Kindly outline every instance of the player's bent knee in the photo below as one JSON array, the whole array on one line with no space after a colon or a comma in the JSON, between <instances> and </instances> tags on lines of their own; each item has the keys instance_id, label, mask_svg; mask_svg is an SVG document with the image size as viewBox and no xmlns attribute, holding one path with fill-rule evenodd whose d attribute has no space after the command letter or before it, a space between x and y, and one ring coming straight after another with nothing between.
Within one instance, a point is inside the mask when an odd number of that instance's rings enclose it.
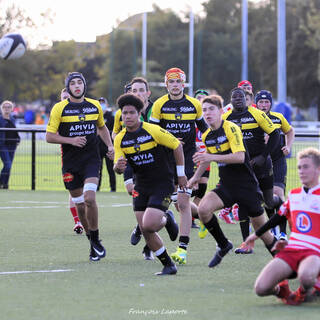
<instances>
[{"instance_id":1,"label":"player's bent knee","mask_svg":"<svg viewBox=\"0 0 320 320\"><path fill-rule=\"evenodd\" d=\"M254 289L255 293L259 296L263 296L267 295L268 289L270 288L266 288L261 282L256 282L255 285Z\"/></svg>"},{"instance_id":2,"label":"player's bent knee","mask_svg":"<svg viewBox=\"0 0 320 320\"><path fill-rule=\"evenodd\" d=\"M85 202L83 193L81 196L77 197L73 197L71 198L74 204L80 204Z\"/></svg>"},{"instance_id":3,"label":"player's bent knee","mask_svg":"<svg viewBox=\"0 0 320 320\"><path fill-rule=\"evenodd\" d=\"M308 273L306 274L299 275L299 281L302 286L307 289L313 287L316 281L316 278L312 275Z\"/></svg>"}]
</instances>

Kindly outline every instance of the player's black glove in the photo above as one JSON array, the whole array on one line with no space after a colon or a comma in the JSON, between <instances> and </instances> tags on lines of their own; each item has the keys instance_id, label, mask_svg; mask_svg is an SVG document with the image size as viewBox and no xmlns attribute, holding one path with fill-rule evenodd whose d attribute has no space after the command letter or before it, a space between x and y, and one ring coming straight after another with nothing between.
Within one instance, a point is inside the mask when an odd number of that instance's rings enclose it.
<instances>
[{"instance_id":1,"label":"player's black glove","mask_svg":"<svg viewBox=\"0 0 320 320\"><path fill-rule=\"evenodd\" d=\"M259 167L263 166L266 160L266 159L263 155L259 155L255 157L250 160L250 163L252 167L256 167L255 166Z\"/></svg>"}]
</instances>

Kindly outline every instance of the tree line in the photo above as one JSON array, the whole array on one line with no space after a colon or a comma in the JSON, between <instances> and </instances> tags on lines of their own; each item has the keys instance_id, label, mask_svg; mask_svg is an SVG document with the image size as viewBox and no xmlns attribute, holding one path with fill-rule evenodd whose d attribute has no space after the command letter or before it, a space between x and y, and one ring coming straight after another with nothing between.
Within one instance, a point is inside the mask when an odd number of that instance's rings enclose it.
<instances>
[{"instance_id":1,"label":"tree line","mask_svg":"<svg viewBox=\"0 0 320 320\"><path fill-rule=\"evenodd\" d=\"M96 38L96 43L78 43L74 41L64 41L54 42L51 47L28 51L21 59L10 61L0 60L0 99L11 99L18 102L40 100L51 105L57 101L66 74L70 71L81 71L88 81L88 96L95 97L105 96L112 105L122 92L124 85L135 76L141 76L142 15L135 15L122 22L110 33ZM194 54L194 89L201 88L214 89L228 101L230 90L241 80L241 0L210 0L203 3L203 14L195 17ZM320 96L320 2L316 0L286 0L287 89L288 101L302 109L307 109L311 104L318 105ZM147 81L152 82L163 82L165 70L174 66L181 67L188 75L189 48L189 13L178 14L170 10L163 10L154 5L152 13L148 13L147 48ZM248 53L249 79L253 84L254 90L269 89L276 98L277 92L277 0L265 0L248 3ZM6 18L5 22L0 20L0 35L10 31L10 19ZM160 87L151 87L152 98L155 99L166 91ZM30 24L30 19L22 15L23 20Z\"/></svg>"}]
</instances>

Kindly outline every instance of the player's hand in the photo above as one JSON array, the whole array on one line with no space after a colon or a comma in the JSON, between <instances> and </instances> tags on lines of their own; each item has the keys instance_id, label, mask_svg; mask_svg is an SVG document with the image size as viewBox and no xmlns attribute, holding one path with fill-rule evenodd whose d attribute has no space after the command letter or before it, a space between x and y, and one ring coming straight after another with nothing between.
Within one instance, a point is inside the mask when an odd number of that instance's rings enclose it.
<instances>
[{"instance_id":1,"label":"player's hand","mask_svg":"<svg viewBox=\"0 0 320 320\"><path fill-rule=\"evenodd\" d=\"M114 158L114 150L113 146L109 146L111 147L108 146L108 147L107 157L111 160L115 159Z\"/></svg>"},{"instance_id":2,"label":"player's hand","mask_svg":"<svg viewBox=\"0 0 320 320\"><path fill-rule=\"evenodd\" d=\"M184 139L180 137L181 138L177 138L180 142L182 146L186 143L182 140Z\"/></svg>"},{"instance_id":3,"label":"player's hand","mask_svg":"<svg viewBox=\"0 0 320 320\"><path fill-rule=\"evenodd\" d=\"M272 248L271 251L279 252L285 248L288 244L288 241L286 240L278 240Z\"/></svg>"},{"instance_id":4,"label":"player's hand","mask_svg":"<svg viewBox=\"0 0 320 320\"><path fill-rule=\"evenodd\" d=\"M253 167L258 166L256 167L261 167L265 162L266 160L264 156L262 155L258 155L260 156L257 156L251 159L250 162L251 166Z\"/></svg>"},{"instance_id":5,"label":"player's hand","mask_svg":"<svg viewBox=\"0 0 320 320\"><path fill-rule=\"evenodd\" d=\"M80 136L72 138L71 143L74 146L82 148L83 147L86 145L87 140L85 136Z\"/></svg>"},{"instance_id":6,"label":"player's hand","mask_svg":"<svg viewBox=\"0 0 320 320\"><path fill-rule=\"evenodd\" d=\"M116 164L114 166L114 170L118 173L123 173L125 171L127 164L127 159L126 159L121 156L118 160Z\"/></svg>"},{"instance_id":7,"label":"player's hand","mask_svg":"<svg viewBox=\"0 0 320 320\"><path fill-rule=\"evenodd\" d=\"M253 233L247 237L245 241L245 244L249 247L253 248L254 247L254 243L257 238L258 240L258 236L254 233Z\"/></svg>"},{"instance_id":8,"label":"player's hand","mask_svg":"<svg viewBox=\"0 0 320 320\"><path fill-rule=\"evenodd\" d=\"M283 148L281 149L284 155L287 156L290 152L291 151L289 147L287 146L283 146L285 147L281 147Z\"/></svg>"},{"instance_id":9,"label":"player's hand","mask_svg":"<svg viewBox=\"0 0 320 320\"><path fill-rule=\"evenodd\" d=\"M187 188L187 177L185 176L178 176L178 184L181 189L184 190Z\"/></svg>"},{"instance_id":10,"label":"player's hand","mask_svg":"<svg viewBox=\"0 0 320 320\"><path fill-rule=\"evenodd\" d=\"M192 179L191 177L187 183L187 188L193 189L194 188L195 188L195 190L198 185L198 183L200 179L198 179L193 176Z\"/></svg>"},{"instance_id":11,"label":"player's hand","mask_svg":"<svg viewBox=\"0 0 320 320\"><path fill-rule=\"evenodd\" d=\"M204 162L210 162L211 156L210 154L201 152L196 152L193 156L193 162L196 163L201 162L199 163Z\"/></svg>"}]
</instances>

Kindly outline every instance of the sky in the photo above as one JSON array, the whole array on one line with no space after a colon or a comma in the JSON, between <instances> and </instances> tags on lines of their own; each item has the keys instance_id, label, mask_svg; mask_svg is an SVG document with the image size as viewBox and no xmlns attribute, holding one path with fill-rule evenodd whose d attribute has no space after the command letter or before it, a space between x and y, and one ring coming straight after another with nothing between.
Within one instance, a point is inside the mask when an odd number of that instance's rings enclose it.
<instances>
[{"instance_id":1,"label":"sky","mask_svg":"<svg viewBox=\"0 0 320 320\"><path fill-rule=\"evenodd\" d=\"M95 42L96 36L108 33L112 30L112 28L117 26L119 21L122 21L132 15L143 12L152 11L152 7L153 3L162 9L170 8L178 13L186 12L190 7L194 13L198 13L202 11L202 3L208 0L110 0L20 0L2 0L8 5L14 4L25 10L26 13L36 22L44 21L41 17L41 13L49 9L55 15L52 23L47 22L46 27L38 31L36 35L29 30L16 30L21 33L24 32L26 40L32 46L38 43L49 43L55 40L75 40L79 42Z\"/></svg>"}]
</instances>

